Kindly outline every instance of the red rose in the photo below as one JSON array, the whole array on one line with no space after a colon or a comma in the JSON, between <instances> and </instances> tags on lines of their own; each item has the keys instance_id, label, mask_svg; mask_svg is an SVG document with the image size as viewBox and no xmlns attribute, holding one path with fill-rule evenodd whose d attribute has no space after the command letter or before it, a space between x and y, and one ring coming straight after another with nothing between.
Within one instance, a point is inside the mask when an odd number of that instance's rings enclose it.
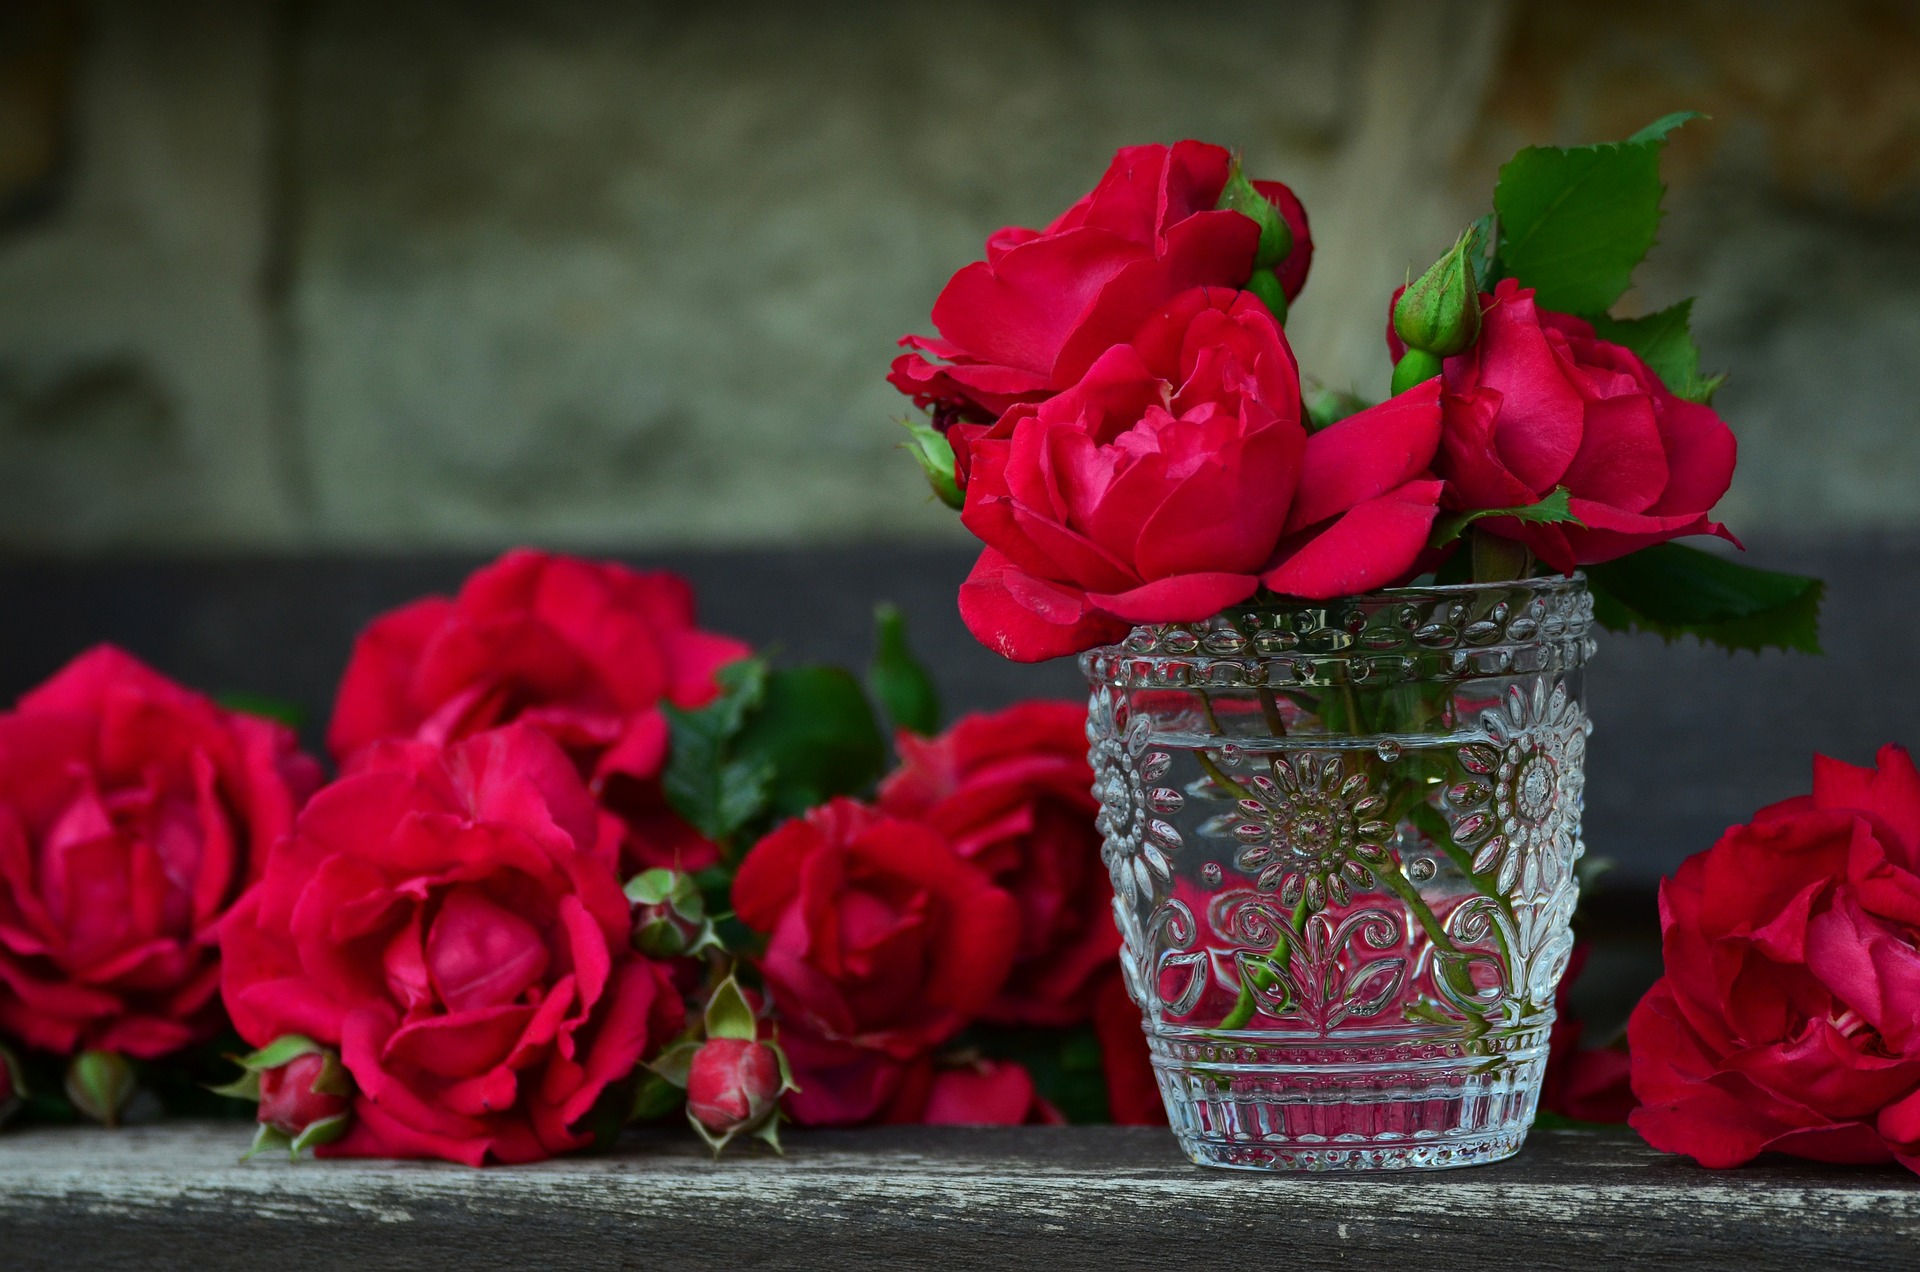
<instances>
[{"instance_id":1,"label":"red rose","mask_svg":"<svg viewBox=\"0 0 1920 1272\"><path fill-rule=\"evenodd\" d=\"M882 1114L916 1065L994 1000L1002 989L1019 944L1019 909L979 868L957 856L934 830L840 799L786 823L755 846L740 866L733 887L734 908L744 924L771 937L760 967L781 1025L781 1039L800 1089L787 1097L787 1109L803 1124L849 1124Z\"/></svg>"},{"instance_id":2,"label":"red rose","mask_svg":"<svg viewBox=\"0 0 1920 1272\"><path fill-rule=\"evenodd\" d=\"M1770 1149L1834 1163L1898 1159L1920 1171L1920 1166L1920 919L1920 776L1904 749L1886 747L1871 770L1816 757L1813 794L1768 808L1684 864L1660 892L1666 974L1637 1006L1629 1025L1633 1091L1642 1102L1629 1121L1655 1148L1688 1154L1708 1166L1734 1166Z\"/></svg>"},{"instance_id":3,"label":"red rose","mask_svg":"<svg viewBox=\"0 0 1920 1272\"><path fill-rule=\"evenodd\" d=\"M679 576L521 549L470 576L456 598L426 597L378 618L360 635L340 687L327 742L344 767L373 742L404 737L442 744L516 720L528 721L561 743L604 806L622 818L629 830L622 863L630 871L657 864L699 869L714 862L716 850L669 810L657 781L668 750L668 727L661 705L699 706L715 694L714 671L749 654L745 644L695 628L693 593Z\"/></svg>"},{"instance_id":4,"label":"red rose","mask_svg":"<svg viewBox=\"0 0 1920 1272\"><path fill-rule=\"evenodd\" d=\"M690 1062L687 1086L687 1106L690 1116L717 1137L757 1130L774 1113L784 1083L778 1054L771 1045L750 1039L712 1038L701 1044Z\"/></svg>"},{"instance_id":5,"label":"red rose","mask_svg":"<svg viewBox=\"0 0 1920 1272\"><path fill-rule=\"evenodd\" d=\"M1009 658L1032 662L1118 639L1135 623L1199 621L1265 587L1292 595L1321 599L1387 585L1414 566L1435 515L1440 483L1423 478L1441 430L1437 383L1429 383L1308 437L1302 423L1297 368L1278 323L1250 293L1198 288L1184 294L1123 343L1104 352L1077 384L1038 406L1017 405L979 436L956 435L958 455L969 472L962 520L987 546L959 595L962 614L975 636Z\"/></svg>"},{"instance_id":6,"label":"red rose","mask_svg":"<svg viewBox=\"0 0 1920 1272\"><path fill-rule=\"evenodd\" d=\"M103 646L79 657L0 718L0 1032L57 1054L96 1049L152 1059L212 1033L218 1025L218 923L259 871L268 847L289 829L299 805L319 782L318 766L297 751L292 733L280 724L223 710L116 649Z\"/></svg>"},{"instance_id":7,"label":"red rose","mask_svg":"<svg viewBox=\"0 0 1920 1272\"><path fill-rule=\"evenodd\" d=\"M1000 995L981 1013L986 1020L1013 1025L1068 1025L1086 1020L1091 1010L1090 988L1096 976L1112 968L1120 942L1112 920L1088 762L1085 707L1077 703L1034 701L991 714L968 716L936 740L900 734L902 765L881 787L878 806L888 814L925 822L941 834L956 853L982 868L1020 906L1021 932L1014 969Z\"/></svg>"},{"instance_id":8,"label":"red rose","mask_svg":"<svg viewBox=\"0 0 1920 1272\"><path fill-rule=\"evenodd\" d=\"M1230 153L1221 147L1185 140L1172 146L1146 145L1119 150L1099 185L1043 231L1007 226L987 240L987 257L956 272L931 312L940 340L907 335L900 344L944 361L933 363L913 352L896 358L888 380L944 423L959 419L987 423L1017 402L1035 402L1076 383L1107 347L1128 340L1143 322L1185 290L1198 286L1242 287L1251 275L1260 231L1254 221L1236 212L1214 210L1229 177ZM1254 187L1278 208L1292 231L1293 247L1276 272L1289 301L1303 287L1313 248L1303 207L1284 184L1263 182Z\"/></svg>"},{"instance_id":9,"label":"red rose","mask_svg":"<svg viewBox=\"0 0 1920 1272\"><path fill-rule=\"evenodd\" d=\"M1167 1125L1167 1117L1151 1062L1151 1056L1143 1030L1142 1012L1128 994L1121 978L1116 975L1103 982L1096 995L1094 1027L1101 1045L1111 1121L1120 1125Z\"/></svg>"},{"instance_id":10,"label":"red rose","mask_svg":"<svg viewBox=\"0 0 1920 1272\"><path fill-rule=\"evenodd\" d=\"M597 808L568 759L547 736L526 724L468 737L442 750L424 743L391 743L364 755L356 771L316 795L272 854L263 880L234 910L223 931L224 997L240 1034L255 1046L295 1033L337 1049L356 1086L352 1129L325 1155L444 1158L471 1164L533 1161L591 1142L580 1124L606 1091L629 1077L648 1052L679 1029L684 1011L663 968L629 946L629 912L610 845L596 842Z\"/></svg>"},{"instance_id":11,"label":"red rose","mask_svg":"<svg viewBox=\"0 0 1920 1272\"><path fill-rule=\"evenodd\" d=\"M1443 503L1460 510L1526 506L1565 486L1581 526L1483 519L1480 527L1523 542L1554 570L1602 562L1674 537L1698 534L1730 535L1707 515L1731 483L1737 448L1732 432L1711 408L1676 397L1634 352L1598 337L1583 319L1536 308L1531 291L1506 278L1485 298L1481 334L1474 347L1444 361L1445 427L1433 470L1447 482Z\"/></svg>"},{"instance_id":12,"label":"red rose","mask_svg":"<svg viewBox=\"0 0 1920 1272\"><path fill-rule=\"evenodd\" d=\"M1005 1125L1064 1125L1065 1117L1040 1095L1029 1072L1015 1061L975 1058L931 1070L924 1088L924 1102L916 1109L900 1109L889 1120L931 1125L974 1126Z\"/></svg>"}]
</instances>

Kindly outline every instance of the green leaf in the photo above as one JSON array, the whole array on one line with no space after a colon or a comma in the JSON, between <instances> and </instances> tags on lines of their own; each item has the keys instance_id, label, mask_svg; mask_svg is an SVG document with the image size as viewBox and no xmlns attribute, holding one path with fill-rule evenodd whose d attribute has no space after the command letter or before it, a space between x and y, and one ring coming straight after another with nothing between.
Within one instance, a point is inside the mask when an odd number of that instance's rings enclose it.
<instances>
[{"instance_id":1,"label":"green leaf","mask_svg":"<svg viewBox=\"0 0 1920 1272\"><path fill-rule=\"evenodd\" d=\"M1627 144L1662 144L1671 133L1691 120L1705 118L1704 114L1698 111L1685 110L1670 113L1645 126L1630 137Z\"/></svg>"},{"instance_id":2,"label":"green leaf","mask_svg":"<svg viewBox=\"0 0 1920 1272\"><path fill-rule=\"evenodd\" d=\"M885 602L875 609L875 652L867 673L867 685L894 725L929 737L939 729L941 713L938 695L931 676L913 654L907 641L904 617L896 606Z\"/></svg>"},{"instance_id":3,"label":"green leaf","mask_svg":"<svg viewBox=\"0 0 1920 1272\"><path fill-rule=\"evenodd\" d=\"M738 761L766 774L766 805L777 815L801 813L839 795L861 792L876 782L886 766L886 745L864 692L851 674L835 667L813 666L774 671L766 678L764 704L750 717L734 744Z\"/></svg>"},{"instance_id":4,"label":"green leaf","mask_svg":"<svg viewBox=\"0 0 1920 1272\"><path fill-rule=\"evenodd\" d=\"M308 713L300 704L266 695L243 692L229 692L216 695L216 703L230 711L276 721L294 729L300 729L306 721Z\"/></svg>"},{"instance_id":5,"label":"green leaf","mask_svg":"<svg viewBox=\"0 0 1920 1272\"><path fill-rule=\"evenodd\" d=\"M722 688L719 697L702 708L690 710L664 706L670 729L670 756L662 777L662 787L670 806L708 839L723 841L759 814L765 806L774 774L770 765L762 756L736 757L729 753L750 715L765 699L771 674L763 660L751 657L724 667L715 675Z\"/></svg>"},{"instance_id":6,"label":"green leaf","mask_svg":"<svg viewBox=\"0 0 1920 1272\"><path fill-rule=\"evenodd\" d=\"M1577 526L1583 524L1570 508L1570 491L1563 485L1535 504L1516 507L1478 510L1441 516L1436 519L1430 535L1429 547L1439 548L1454 541L1474 522L1487 518L1502 517L1530 523L1565 523Z\"/></svg>"},{"instance_id":7,"label":"green leaf","mask_svg":"<svg viewBox=\"0 0 1920 1272\"><path fill-rule=\"evenodd\" d=\"M685 1099L684 1083L677 1085L656 1073L644 1073L637 1084L633 1103L627 1120L634 1122L650 1121L678 1111L683 1107Z\"/></svg>"},{"instance_id":8,"label":"green leaf","mask_svg":"<svg viewBox=\"0 0 1920 1272\"><path fill-rule=\"evenodd\" d=\"M1688 299L1644 317L1632 319L1615 319L1603 316L1592 319L1597 334L1603 339L1626 346L1642 358L1674 395L1705 405L1726 378L1724 374L1704 378L1699 375L1699 352L1689 328L1692 299Z\"/></svg>"},{"instance_id":9,"label":"green leaf","mask_svg":"<svg viewBox=\"0 0 1920 1272\"><path fill-rule=\"evenodd\" d=\"M1603 314L1631 283L1632 272L1656 241L1664 189L1659 176L1659 156L1669 132L1697 115L1683 111L1656 121L1624 142L1573 148L1539 146L1523 149L1502 168L1494 199L1500 232L1498 267L1534 291L1542 308L1589 315Z\"/></svg>"},{"instance_id":10,"label":"green leaf","mask_svg":"<svg viewBox=\"0 0 1920 1272\"><path fill-rule=\"evenodd\" d=\"M1487 213L1476 219L1471 226L1479 248L1469 257L1473 267L1476 289L1483 292L1490 290L1499 277L1497 262L1497 219L1494 213Z\"/></svg>"},{"instance_id":11,"label":"green leaf","mask_svg":"<svg viewBox=\"0 0 1920 1272\"><path fill-rule=\"evenodd\" d=\"M747 1041L756 1040L758 1033L758 1023L736 980L730 975L715 990L705 1010L704 1021L708 1037Z\"/></svg>"},{"instance_id":12,"label":"green leaf","mask_svg":"<svg viewBox=\"0 0 1920 1272\"><path fill-rule=\"evenodd\" d=\"M1666 542L1605 564L1585 567L1595 602L1595 618L1609 630L1651 630L1669 641L1685 634L1729 650L1774 648L1819 654L1818 619L1824 585L1817 579L1753 568L1700 550Z\"/></svg>"}]
</instances>

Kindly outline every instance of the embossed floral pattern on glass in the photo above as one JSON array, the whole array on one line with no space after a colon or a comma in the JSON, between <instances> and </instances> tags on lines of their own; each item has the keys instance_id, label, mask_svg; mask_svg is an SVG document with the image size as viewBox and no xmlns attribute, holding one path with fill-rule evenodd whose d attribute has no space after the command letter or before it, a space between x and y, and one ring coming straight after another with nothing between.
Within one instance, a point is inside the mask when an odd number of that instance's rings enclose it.
<instances>
[{"instance_id":1,"label":"embossed floral pattern on glass","mask_svg":"<svg viewBox=\"0 0 1920 1272\"><path fill-rule=\"evenodd\" d=\"M1196 1162L1249 1168L1372 1169L1455 1166L1496 1160L1517 1151L1534 1114L1557 984L1570 954L1586 736L1580 672L1591 650L1591 602L1579 577L1396 590L1343 600L1234 610L1201 624L1149 626L1081 658L1092 689L1088 731L1128 986L1140 1008L1174 1130Z\"/></svg>"}]
</instances>

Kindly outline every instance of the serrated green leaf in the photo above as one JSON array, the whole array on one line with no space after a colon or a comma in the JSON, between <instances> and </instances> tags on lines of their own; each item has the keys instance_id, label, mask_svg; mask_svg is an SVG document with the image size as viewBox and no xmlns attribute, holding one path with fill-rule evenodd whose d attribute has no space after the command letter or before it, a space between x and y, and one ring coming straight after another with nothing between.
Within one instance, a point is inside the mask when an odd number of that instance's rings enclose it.
<instances>
[{"instance_id":1,"label":"serrated green leaf","mask_svg":"<svg viewBox=\"0 0 1920 1272\"><path fill-rule=\"evenodd\" d=\"M1818 619L1824 586L1818 579L1758 569L1680 544L1662 543L1608 563L1585 567L1595 602L1595 619L1610 630L1650 630L1669 641L1685 634L1729 650L1774 648L1819 654Z\"/></svg>"},{"instance_id":2,"label":"serrated green leaf","mask_svg":"<svg viewBox=\"0 0 1920 1272\"><path fill-rule=\"evenodd\" d=\"M930 674L914 656L907 641L904 617L898 607L885 602L875 608L875 651L867 672L867 685L895 727L907 729L923 736L932 736L939 728L941 713L937 691Z\"/></svg>"},{"instance_id":3,"label":"serrated green leaf","mask_svg":"<svg viewBox=\"0 0 1920 1272\"><path fill-rule=\"evenodd\" d=\"M1669 132L1696 115L1686 111L1658 120L1624 142L1573 148L1539 146L1523 149L1501 169L1494 202L1499 224L1498 268L1534 291L1542 308L1587 315L1603 314L1630 285L1633 271L1656 241L1664 187L1659 176L1659 156Z\"/></svg>"},{"instance_id":4,"label":"serrated green leaf","mask_svg":"<svg viewBox=\"0 0 1920 1272\"><path fill-rule=\"evenodd\" d=\"M1689 328L1692 299L1688 299L1644 317L1629 319L1615 319L1603 316L1592 319L1596 333L1603 339L1622 345L1636 353L1659 377L1669 390L1683 399L1706 405L1726 376L1701 377L1699 373L1699 353Z\"/></svg>"},{"instance_id":5,"label":"serrated green leaf","mask_svg":"<svg viewBox=\"0 0 1920 1272\"><path fill-rule=\"evenodd\" d=\"M748 658L724 667L716 675L722 693L705 706L692 710L663 706L670 728L670 756L662 776L662 791L676 812L709 839L723 841L756 816L764 807L773 775L768 763L759 758L736 758L729 753L751 714L764 702L770 674L764 659Z\"/></svg>"},{"instance_id":6,"label":"serrated green leaf","mask_svg":"<svg viewBox=\"0 0 1920 1272\"><path fill-rule=\"evenodd\" d=\"M764 702L744 725L733 747L740 763L760 766L767 779L766 807L778 815L796 815L835 796L863 792L877 781L886 766L886 745L863 690L852 675L838 667L814 666L778 670L768 675Z\"/></svg>"},{"instance_id":7,"label":"serrated green leaf","mask_svg":"<svg viewBox=\"0 0 1920 1272\"><path fill-rule=\"evenodd\" d=\"M1489 518L1512 518L1518 521L1543 524L1564 523L1578 526L1583 524L1570 508L1570 491L1563 485L1535 504L1508 508L1484 509L1446 515L1436 518L1429 540L1429 547L1437 548L1453 542L1475 522Z\"/></svg>"},{"instance_id":8,"label":"serrated green leaf","mask_svg":"<svg viewBox=\"0 0 1920 1272\"><path fill-rule=\"evenodd\" d=\"M1707 118L1701 111L1684 110L1670 113L1644 127L1628 138L1628 144L1663 143L1668 135L1684 124L1693 120Z\"/></svg>"}]
</instances>

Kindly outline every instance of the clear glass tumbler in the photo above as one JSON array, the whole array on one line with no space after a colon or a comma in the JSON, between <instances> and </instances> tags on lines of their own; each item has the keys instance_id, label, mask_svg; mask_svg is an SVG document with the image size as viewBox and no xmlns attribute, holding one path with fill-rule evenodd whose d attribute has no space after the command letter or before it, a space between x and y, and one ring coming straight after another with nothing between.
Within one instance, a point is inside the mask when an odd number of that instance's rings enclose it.
<instances>
[{"instance_id":1,"label":"clear glass tumbler","mask_svg":"<svg viewBox=\"0 0 1920 1272\"><path fill-rule=\"evenodd\" d=\"M1173 1132L1196 1163L1240 1168L1319 1170L1439 1168L1498 1161L1518 1151L1533 1117L1544 1071L1555 989L1570 956L1587 733L1581 670L1592 650L1590 596L1578 575L1498 583L1404 588L1331 601L1233 609L1199 624L1146 626L1080 659L1092 689L1088 730L1128 987L1139 1007Z\"/></svg>"}]
</instances>

